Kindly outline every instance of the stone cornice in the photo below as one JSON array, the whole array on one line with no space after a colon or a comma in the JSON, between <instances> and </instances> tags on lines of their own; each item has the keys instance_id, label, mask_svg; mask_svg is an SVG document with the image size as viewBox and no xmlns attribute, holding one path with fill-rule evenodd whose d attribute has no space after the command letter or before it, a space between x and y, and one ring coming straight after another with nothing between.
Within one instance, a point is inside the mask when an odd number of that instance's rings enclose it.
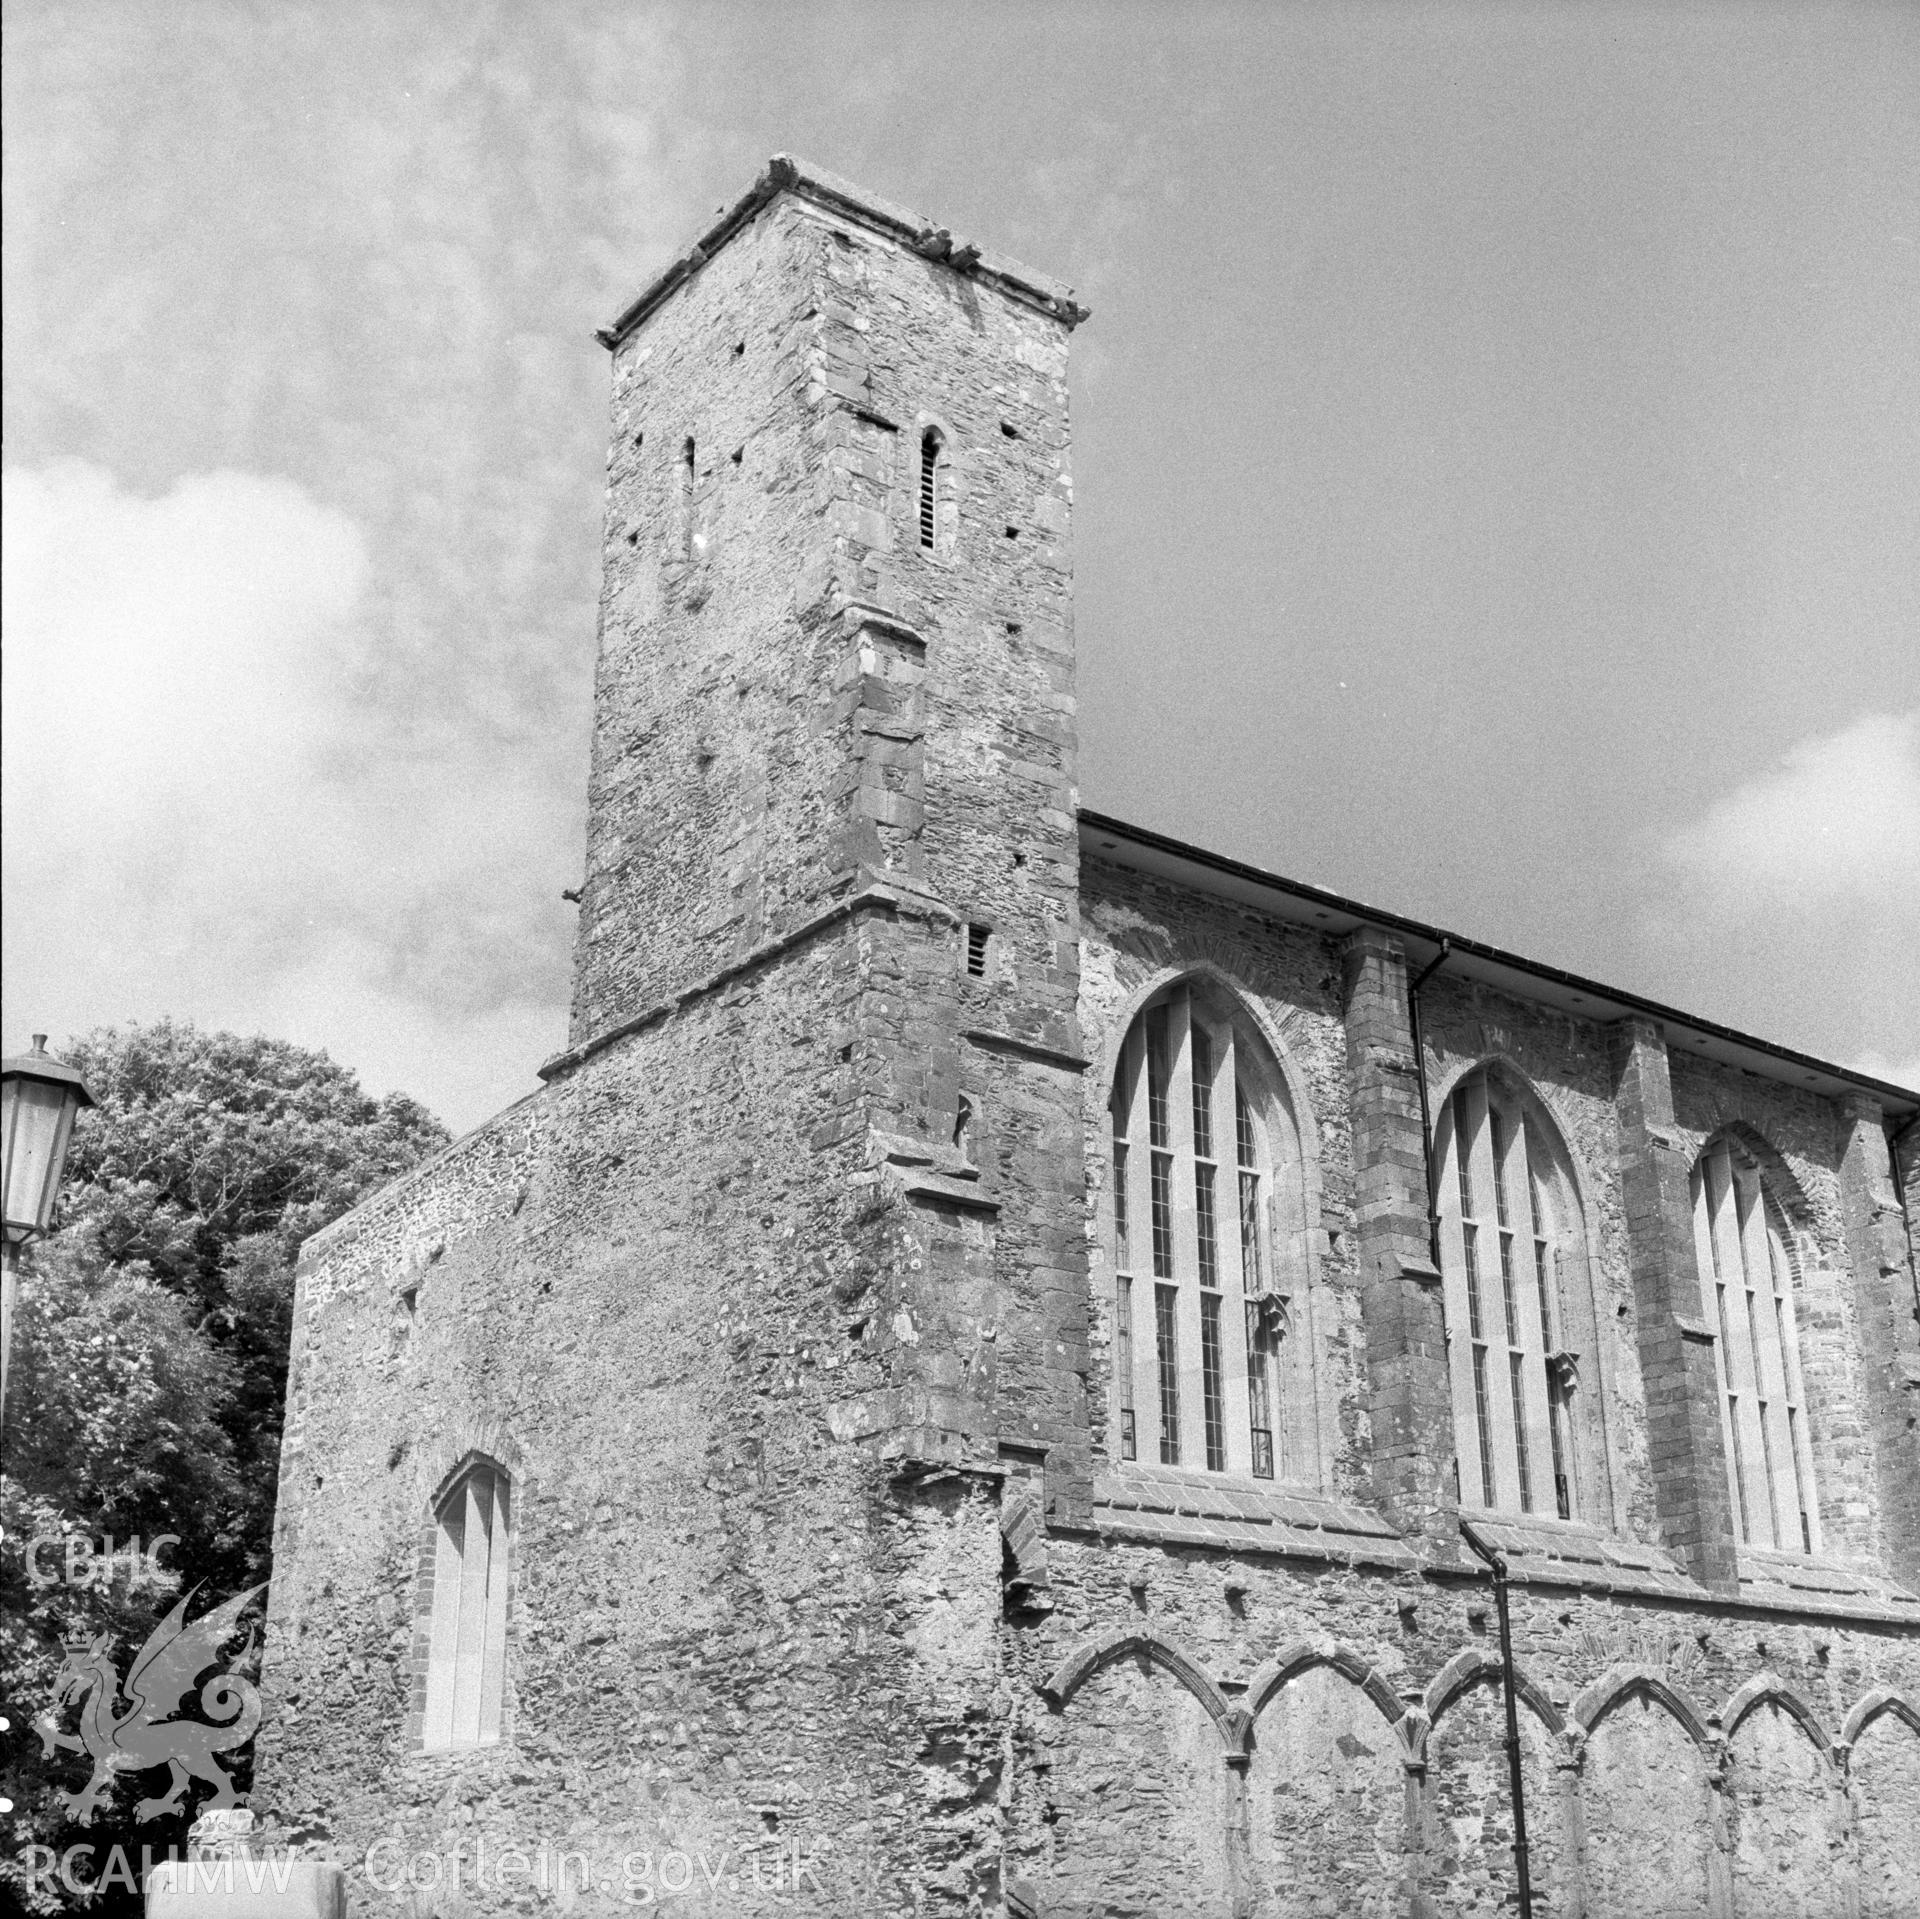
<instances>
[{"instance_id":1,"label":"stone cornice","mask_svg":"<svg viewBox=\"0 0 1920 1919\"><path fill-rule=\"evenodd\" d=\"M610 326L597 330L596 337L610 350L616 349L673 291L689 281L782 192L815 204L828 213L990 287L1072 329L1091 312L1073 297L1073 289L1016 261L955 238L948 230L905 208L894 205L825 170L786 155L775 155L745 195L719 212L714 222L630 303Z\"/></svg>"}]
</instances>

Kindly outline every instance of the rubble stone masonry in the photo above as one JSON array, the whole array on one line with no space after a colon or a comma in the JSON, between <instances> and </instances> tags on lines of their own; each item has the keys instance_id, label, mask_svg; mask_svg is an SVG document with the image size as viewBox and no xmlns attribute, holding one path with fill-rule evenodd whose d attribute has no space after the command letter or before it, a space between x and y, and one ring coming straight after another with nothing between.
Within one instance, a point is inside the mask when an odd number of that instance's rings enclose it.
<instances>
[{"instance_id":1,"label":"rubble stone masonry","mask_svg":"<svg viewBox=\"0 0 1920 1919\"><path fill-rule=\"evenodd\" d=\"M255 1799L279 1829L344 1862L356 1912L612 1911L647 1899L687 1915L1362 1915L1456 1919L1513 1911L1510 1801L1490 1579L1461 1546L1445 1288L1432 1260L1423 1115L1472 1073L1498 1075L1565 1165L1575 1218L1562 1282L1572 1516L1468 1508L1509 1563L1535 1911L1563 1916L1920 1913L1920 1367L1911 1234L1886 1145L1908 1116L1895 1091L1761 1049L1701 1053L1680 1017L1614 1002L1584 1017L1557 978L1494 958L1434 970L1409 1021L1409 976L1433 955L1398 923L1154 853L1150 836L1079 814L1075 782L1067 342L1082 314L1066 289L820 173L782 160L611 329L613 412L587 855L569 1042L535 1093L309 1242L300 1267ZM1285 1324L1300 1443L1273 1480L1121 1456L1109 1088L1140 1008L1188 983L1231 1001L1272 1061L1302 1143ZM1820 1530L1813 1553L1758 1548L1740 1537L1694 1238L1692 1168L1723 1137L1760 1168L1787 1246ZM511 1484L501 1737L424 1751L438 1495L476 1458Z\"/></svg>"}]
</instances>

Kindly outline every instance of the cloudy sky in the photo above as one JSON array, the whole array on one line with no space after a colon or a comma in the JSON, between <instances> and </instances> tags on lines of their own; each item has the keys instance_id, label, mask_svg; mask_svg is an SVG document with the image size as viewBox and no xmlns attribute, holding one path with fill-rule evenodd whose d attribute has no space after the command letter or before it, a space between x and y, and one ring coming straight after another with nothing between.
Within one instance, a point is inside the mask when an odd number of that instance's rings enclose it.
<instances>
[{"instance_id":1,"label":"cloudy sky","mask_svg":"<svg viewBox=\"0 0 1920 1919\"><path fill-rule=\"evenodd\" d=\"M591 333L778 149L799 152L1075 283L1096 314L1075 340L1082 792L1088 804L1920 1087L1920 8L1353 5L691 5L11 0L5 7L5 1044L163 1012L314 1044L465 1127L523 1090L562 1037L581 835L607 367Z\"/></svg>"}]
</instances>

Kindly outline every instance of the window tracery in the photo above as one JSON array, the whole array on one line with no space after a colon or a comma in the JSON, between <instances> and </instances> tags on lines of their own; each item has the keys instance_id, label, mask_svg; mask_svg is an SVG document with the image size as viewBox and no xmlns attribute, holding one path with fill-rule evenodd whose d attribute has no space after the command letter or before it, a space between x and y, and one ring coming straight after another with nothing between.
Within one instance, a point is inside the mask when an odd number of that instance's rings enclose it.
<instances>
[{"instance_id":1,"label":"window tracery","mask_svg":"<svg viewBox=\"0 0 1920 1919\"><path fill-rule=\"evenodd\" d=\"M1741 1543L1811 1554L1819 1549L1820 1533L1794 1302L1793 1269L1783 1211L1756 1158L1728 1136L1711 1141L1694 1167L1692 1182L1695 1240L1704 1315L1714 1332L1721 1419L1737 1537Z\"/></svg>"},{"instance_id":2,"label":"window tracery","mask_svg":"<svg viewBox=\"0 0 1920 1919\"><path fill-rule=\"evenodd\" d=\"M1306 1275L1304 1166L1299 1135L1277 1070L1244 1010L1220 986L1190 979L1163 990L1136 1017L1121 1048L1109 1105L1111 1136L1110 1232L1115 1274L1115 1421L1121 1458L1310 1484L1318 1478L1310 1352L1290 1334L1292 1295Z\"/></svg>"},{"instance_id":3,"label":"window tracery","mask_svg":"<svg viewBox=\"0 0 1920 1919\"><path fill-rule=\"evenodd\" d=\"M1435 1200L1440 1219L1443 1280L1462 1499L1498 1510L1581 1517L1573 1410L1578 1364L1566 1336L1563 1268L1578 1221L1578 1202L1560 1165L1564 1155L1543 1117L1484 1067L1465 1077L1448 1098L1435 1144Z\"/></svg>"}]
</instances>

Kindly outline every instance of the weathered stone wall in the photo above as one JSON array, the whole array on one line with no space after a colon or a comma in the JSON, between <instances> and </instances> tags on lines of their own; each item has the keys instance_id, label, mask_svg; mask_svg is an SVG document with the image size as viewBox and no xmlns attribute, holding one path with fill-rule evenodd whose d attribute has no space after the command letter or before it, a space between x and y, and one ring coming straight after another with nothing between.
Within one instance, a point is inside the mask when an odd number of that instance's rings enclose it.
<instances>
[{"instance_id":1,"label":"weathered stone wall","mask_svg":"<svg viewBox=\"0 0 1920 1919\"><path fill-rule=\"evenodd\" d=\"M1066 326L800 198L780 195L617 347L589 825L572 1037L577 1046L802 922L864 866L913 878L1000 934L999 976L1043 983L1071 947L1074 865ZM943 435L940 542L923 549L918 530L920 439L929 426ZM1072 1014L1071 957L1055 1025Z\"/></svg>"},{"instance_id":2,"label":"weathered stone wall","mask_svg":"<svg viewBox=\"0 0 1920 1919\"><path fill-rule=\"evenodd\" d=\"M835 848L827 828L828 788L843 757L820 724L845 638L831 622L819 473L808 442L826 426L809 402L831 240L783 203L770 209L615 354L586 868L576 951L572 1041L586 1041L749 952L770 932L798 922L824 886Z\"/></svg>"},{"instance_id":3,"label":"weathered stone wall","mask_svg":"<svg viewBox=\"0 0 1920 1919\"><path fill-rule=\"evenodd\" d=\"M846 1042L863 1098L847 1136L890 1131L908 1156L953 1152L963 1095L970 1109L972 1209L1016 1167L1025 1204L993 1227L1015 1332L1004 1364L991 1351L920 1366L918 1422L949 1431L996 1465L998 1439L1045 1431L1057 1454L1048 1484L1085 1482L1084 1445L1059 1438L1085 1416L1084 1239L1077 1222L1077 840L1074 817L1066 333L1072 310L1002 293L804 196L778 196L616 349L608 537L586 881L570 1056L664 1007L691 982L796 933L875 882L908 903L862 949L874 988ZM937 538L921 540L921 444L938 434ZM970 1229L928 1229L964 1265ZM979 975L962 970L968 927L985 943ZM976 1313L972 1345L999 1337Z\"/></svg>"},{"instance_id":4,"label":"weathered stone wall","mask_svg":"<svg viewBox=\"0 0 1920 1919\"><path fill-rule=\"evenodd\" d=\"M576 1841L603 1874L636 1848L770 1859L776 1832L819 1836L820 1872L911 1884L929 1860L919 1749L923 1728L981 1720L990 1707L1000 1548L994 1506L964 1485L897 1486L869 1451L829 1441L835 1406L892 1378L848 1324L847 1302L872 1297L888 1263L874 1180L857 1148L808 1144L853 1098L833 1040L865 987L854 942L846 937L789 957L777 976L717 994L595 1060L314 1243L306 1254L266 1685L274 1707L260 1738L260 1794L284 1819L323 1818L355 1873L376 1840L418 1856L485 1834L494 1850ZM470 1448L498 1457L514 1475L508 1729L499 1746L435 1756L414 1751L416 1539L436 1486ZM904 1310L881 1281L878 1312Z\"/></svg>"}]
</instances>

